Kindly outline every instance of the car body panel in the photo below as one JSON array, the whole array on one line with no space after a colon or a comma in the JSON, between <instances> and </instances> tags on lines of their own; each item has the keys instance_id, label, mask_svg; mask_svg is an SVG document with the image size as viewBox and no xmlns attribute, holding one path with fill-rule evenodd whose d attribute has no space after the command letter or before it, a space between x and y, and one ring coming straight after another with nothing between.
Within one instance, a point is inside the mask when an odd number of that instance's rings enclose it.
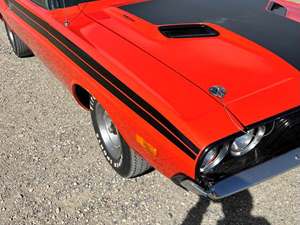
<instances>
[{"instance_id":1,"label":"car body panel","mask_svg":"<svg viewBox=\"0 0 300 225\"><path fill-rule=\"evenodd\" d=\"M274 13L265 10L269 0L246 0L242 1L228 0L220 0L216 2L208 0L188 0L184 1L178 0L159 0L157 1L147 1L140 3L126 5L120 8L149 22L157 25L195 23L210 23L218 25L252 41L271 51L285 60L298 69L300 69L300 60L298 56L299 48L298 41L300 37L299 23L285 18Z\"/></svg>"},{"instance_id":2,"label":"car body panel","mask_svg":"<svg viewBox=\"0 0 300 225\"><path fill-rule=\"evenodd\" d=\"M65 10L63 14L60 10L49 12L25 1L19 0L22 5L52 26L82 48L115 74L119 75L126 84L157 108L175 124L191 139L198 145L200 150L204 149L207 145L217 139L223 138L238 131L220 106L211 98L185 80L176 73L155 60L138 48L133 48L129 43L103 27L82 15L78 16L80 8L74 7ZM196 162L180 151L174 145L170 143L135 114L106 91L98 84L77 67L64 55L60 52L43 37L26 24L11 11L7 11L4 15L11 28L20 36L57 76L61 80L67 85L68 89L72 91L73 84L77 84L85 88L98 99L106 108L120 129L127 142L145 158L165 175L171 177L178 173L183 172L192 178L196 175L194 170ZM141 135L160 151L155 158L149 154L136 143L135 136L137 131ZM196 100L202 100L207 107L201 110L196 110L192 103ZM113 39L115 45L123 49L131 49L128 51L116 51L108 45L102 45ZM74 22L67 28L63 26L63 17L76 18L76 22ZM208 123L214 118L216 128L222 124L223 128L211 133L211 128ZM128 62L132 57L136 57L144 62L139 66L134 62ZM153 73L164 74L160 83L153 77ZM169 90L170 80L172 80L172 89L179 94L175 97ZM90 35L96 32L101 33L102 39L96 39L97 35ZM145 65L151 69L151 71L145 71ZM122 63L127 63L125 71ZM127 121L135 121L134 125ZM190 107L185 107L188 102ZM152 140L153 135L157 138Z\"/></svg>"},{"instance_id":3,"label":"car body panel","mask_svg":"<svg viewBox=\"0 0 300 225\"><path fill-rule=\"evenodd\" d=\"M298 85L300 80L299 71L290 65L272 52L253 42L230 31L220 26L207 23L212 27L220 32L220 37L185 39L169 39L165 37L158 31L157 26L140 19L130 14L124 14L125 12L114 7L106 9L101 12L94 12L93 9L99 3L95 2L84 8L84 12L90 17L99 23L105 26L139 47L163 63L168 66L208 94L209 94L209 88L215 85L222 85L227 91L226 97L222 101L231 112L246 126L259 121L271 115L275 115L290 109L296 107L300 104L300 89L292 88L286 95L288 85ZM284 96L284 100L275 105L272 103L281 96ZM131 16L133 20L127 19Z\"/></svg>"},{"instance_id":4,"label":"car body panel","mask_svg":"<svg viewBox=\"0 0 300 225\"><path fill-rule=\"evenodd\" d=\"M41 8L26 0L7 0L13 4L12 8L8 9L4 0L0 0L0 13L9 26L57 76L72 93L75 85L83 87L101 103L111 116L127 143L152 165L169 178L181 173L193 179L196 175L195 171L198 160L208 145L237 133L245 126L255 123L296 107L300 105L299 71L284 60L268 50L218 25L208 24L223 32L220 37L200 40L168 40L159 33L156 26L145 21L120 9L120 6L141 1L115 1L111 0L91 2L72 7L50 11ZM222 85L229 91L223 100L211 96L207 89L213 85ZM136 135L141 136L159 151L154 156L136 142ZM221 57L217 56L216 49L210 49L211 45L216 45L222 53ZM199 60L206 63L206 68L199 68ZM235 57L230 56L229 51L234 53ZM239 76L242 70L244 76ZM185 53L185 57L178 53ZM278 104L271 103L278 100Z\"/></svg>"}]
</instances>

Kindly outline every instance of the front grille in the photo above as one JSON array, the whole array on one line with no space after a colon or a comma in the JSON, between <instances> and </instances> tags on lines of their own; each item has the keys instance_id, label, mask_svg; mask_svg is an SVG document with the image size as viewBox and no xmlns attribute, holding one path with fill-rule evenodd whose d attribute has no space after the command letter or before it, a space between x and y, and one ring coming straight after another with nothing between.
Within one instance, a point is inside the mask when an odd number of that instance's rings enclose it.
<instances>
[{"instance_id":1,"label":"front grille","mask_svg":"<svg viewBox=\"0 0 300 225\"><path fill-rule=\"evenodd\" d=\"M221 164L208 174L199 174L198 178L201 183L205 186L212 184L221 180L229 176L237 173L241 171L252 167L275 157L285 153L300 146L300 109L295 112L285 115L281 116L270 122L264 123L269 131L272 131L268 136L264 137L260 144L252 151L245 155L241 157L232 157L229 153L226 157Z\"/></svg>"}]
</instances>

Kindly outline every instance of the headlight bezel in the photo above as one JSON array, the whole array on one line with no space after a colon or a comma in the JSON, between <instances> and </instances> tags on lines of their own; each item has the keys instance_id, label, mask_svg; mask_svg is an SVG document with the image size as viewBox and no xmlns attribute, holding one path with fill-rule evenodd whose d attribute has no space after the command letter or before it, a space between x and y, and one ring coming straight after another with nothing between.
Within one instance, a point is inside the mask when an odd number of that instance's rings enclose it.
<instances>
[{"instance_id":1,"label":"headlight bezel","mask_svg":"<svg viewBox=\"0 0 300 225\"><path fill-rule=\"evenodd\" d=\"M259 144L266 134L266 130L267 130L266 126L259 126L259 127L252 129L246 132L241 136L234 139L231 144L230 147L230 154L235 157L240 157L246 154L255 149L258 144L259 146ZM242 146L237 146L236 142L243 137L247 136L252 138L251 139L250 142L245 145L247 146L241 147ZM235 145L235 149L234 147Z\"/></svg>"},{"instance_id":2,"label":"headlight bezel","mask_svg":"<svg viewBox=\"0 0 300 225\"><path fill-rule=\"evenodd\" d=\"M254 150L260 143L263 139L265 134L267 133L267 129L266 125L262 124L255 127L251 126L245 131L241 131L237 133L226 138L216 142L208 146L204 151L202 155L198 161L197 169L199 174L207 174L212 173L214 168L221 164L224 159L228 156L238 158L236 157L241 157L248 154L250 152ZM248 132L252 130L258 130L262 127L263 133L263 135L259 137L258 143L254 144L256 145L249 150L247 150L244 154L236 155L232 155L231 152L231 148L234 141L239 138L246 134ZM226 146L228 148L225 156L219 157L223 159L219 160L217 161L219 162L212 163L213 165L212 166L208 166L207 169L203 170L203 164L205 160L205 158L210 151L215 148L221 148Z\"/></svg>"},{"instance_id":3,"label":"headlight bezel","mask_svg":"<svg viewBox=\"0 0 300 225\"><path fill-rule=\"evenodd\" d=\"M294 148L300 147L300 142L299 138L295 138L295 130L300 131L300 107L297 107L278 114L266 119L245 127L244 131L236 133L215 142L207 146L199 156L195 168L195 179L202 187L206 188L228 177L250 168L287 152ZM233 140L244 134L251 129L255 129L260 126L266 126L266 132L264 137L254 150L249 152L246 154L239 157L234 157L230 154L227 155L220 164L213 169L210 173L205 174L201 173L199 169L203 158L210 149L216 145L220 145Z\"/></svg>"},{"instance_id":4,"label":"headlight bezel","mask_svg":"<svg viewBox=\"0 0 300 225\"><path fill-rule=\"evenodd\" d=\"M226 143L226 144L219 146L214 147L208 150L203 158L202 162L200 165L199 169L201 173L205 173L210 171L211 170L220 163L222 162L222 161L226 156L227 155L230 148L230 147L229 143ZM208 154L212 152L214 150L218 151L217 152L217 155L213 160L206 163L205 161Z\"/></svg>"}]
</instances>

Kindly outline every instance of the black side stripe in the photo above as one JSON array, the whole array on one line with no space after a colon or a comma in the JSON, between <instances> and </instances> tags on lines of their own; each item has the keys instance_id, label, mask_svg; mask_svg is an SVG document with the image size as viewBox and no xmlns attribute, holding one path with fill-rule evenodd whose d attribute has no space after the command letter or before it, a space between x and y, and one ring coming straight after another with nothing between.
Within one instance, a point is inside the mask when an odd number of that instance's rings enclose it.
<instances>
[{"instance_id":1,"label":"black side stripe","mask_svg":"<svg viewBox=\"0 0 300 225\"><path fill-rule=\"evenodd\" d=\"M36 16L20 5L18 6L23 8L21 10L25 12L33 19L51 34L59 40L91 66L91 67L100 72L102 76L103 76L122 91L144 109L152 115L166 127L184 143L196 154L201 150L195 145L181 132L169 121L159 112L153 107L129 88L121 81L101 65L85 52L64 36L52 27L47 23ZM16 0L12 0L13 3Z\"/></svg>"},{"instance_id":2,"label":"black side stripe","mask_svg":"<svg viewBox=\"0 0 300 225\"><path fill-rule=\"evenodd\" d=\"M102 66L99 64L81 49L57 31L44 21L34 15L14 0L10 0L13 5L12 10L27 23L44 36L54 45L58 48L86 72L90 75L104 87L150 124L193 159L196 158L195 154L199 153L199 149L188 139L172 124L161 114L144 100L125 85ZM59 40L69 48L73 51L68 50L68 49L58 41ZM108 80L117 87L111 85L107 80ZM130 95L130 98L126 97ZM122 91L121 93L118 89ZM122 92L126 94L125 96Z\"/></svg>"}]
</instances>

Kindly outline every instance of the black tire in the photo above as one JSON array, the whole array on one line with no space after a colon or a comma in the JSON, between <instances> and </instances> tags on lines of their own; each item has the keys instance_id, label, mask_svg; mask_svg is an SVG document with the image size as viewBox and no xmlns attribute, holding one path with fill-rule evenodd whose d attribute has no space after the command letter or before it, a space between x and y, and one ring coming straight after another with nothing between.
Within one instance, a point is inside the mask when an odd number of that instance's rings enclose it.
<instances>
[{"instance_id":1,"label":"black tire","mask_svg":"<svg viewBox=\"0 0 300 225\"><path fill-rule=\"evenodd\" d=\"M6 23L5 22L5 26L8 39L16 56L17 56L20 58L30 57L34 55L33 54L32 52L22 40L12 31Z\"/></svg>"},{"instance_id":2,"label":"black tire","mask_svg":"<svg viewBox=\"0 0 300 225\"><path fill-rule=\"evenodd\" d=\"M117 128L113 126L115 130L119 136L120 140L120 157L113 156L112 149L109 149L109 147L104 140L103 131L99 131L101 130L101 125L105 122L100 118L104 117L104 114L108 115L101 105L95 100L92 96L90 99L90 107L92 122L95 130L96 136L100 145L101 150L107 161L118 174L125 178L132 178L140 176L150 171L151 167L145 160L129 147L123 138L118 132ZM111 141L111 137L109 140Z\"/></svg>"}]
</instances>

